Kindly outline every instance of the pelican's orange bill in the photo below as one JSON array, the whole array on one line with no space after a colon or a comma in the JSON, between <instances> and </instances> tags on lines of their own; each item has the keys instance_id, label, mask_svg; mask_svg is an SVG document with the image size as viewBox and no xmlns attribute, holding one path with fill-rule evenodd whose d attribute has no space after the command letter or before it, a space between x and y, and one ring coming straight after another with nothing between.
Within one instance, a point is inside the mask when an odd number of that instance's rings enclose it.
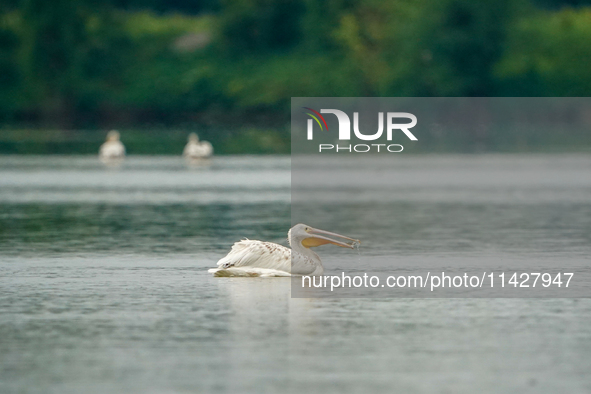
<instances>
[{"instance_id":1,"label":"pelican's orange bill","mask_svg":"<svg viewBox=\"0 0 591 394\"><path fill-rule=\"evenodd\" d=\"M314 247L322 245L329 243L333 244L337 246L349 248L353 249L357 245L361 243L359 240L355 239L335 233L313 228L310 228L307 232L313 235L312 237L306 238L302 241L302 245L306 247ZM328 237L341 238L347 240L352 241L352 243L347 242L333 239Z\"/></svg>"}]
</instances>

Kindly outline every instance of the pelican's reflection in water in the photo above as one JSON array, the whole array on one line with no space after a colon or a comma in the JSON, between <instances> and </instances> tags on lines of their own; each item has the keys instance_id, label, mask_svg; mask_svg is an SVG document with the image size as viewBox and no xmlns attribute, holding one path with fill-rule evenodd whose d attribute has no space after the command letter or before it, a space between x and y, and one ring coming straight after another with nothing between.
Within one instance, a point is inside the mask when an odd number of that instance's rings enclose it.
<instances>
[{"instance_id":1,"label":"pelican's reflection in water","mask_svg":"<svg viewBox=\"0 0 591 394\"><path fill-rule=\"evenodd\" d=\"M228 301L228 341L230 345L228 351L230 363L225 373L228 378L225 382L232 393L250 387L261 388L261 379L267 380L268 387L279 389L285 385L289 376L290 356L298 345L300 338L311 335L310 330L314 331L314 323L313 314L308 313L314 308L314 300L291 298L291 278L220 278L216 279L220 295ZM277 381L281 377L284 381Z\"/></svg>"},{"instance_id":2,"label":"pelican's reflection in water","mask_svg":"<svg viewBox=\"0 0 591 394\"><path fill-rule=\"evenodd\" d=\"M124 157L104 157L100 156L99 159L107 168L112 169L119 169L122 165L124 161Z\"/></svg>"},{"instance_id":3,"label":"pelican's reflection in water","mask_svg":"<svg viewBox=\"0 0 591 394\"><path fill-rule=\"evenodd\" d=\"M193 157L185 156L185 162L188 169L195 170L207 169L207 168L211 167L212 163L212 159L210 158L197 158Z\"/></svg>"}]
</instances>

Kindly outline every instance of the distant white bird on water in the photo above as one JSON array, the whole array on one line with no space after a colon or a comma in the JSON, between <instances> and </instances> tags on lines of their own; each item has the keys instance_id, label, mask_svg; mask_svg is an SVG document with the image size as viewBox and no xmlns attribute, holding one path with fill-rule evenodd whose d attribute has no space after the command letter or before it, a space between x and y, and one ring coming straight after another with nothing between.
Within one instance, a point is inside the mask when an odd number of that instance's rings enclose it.
<instances>
[{"instance_id":1,"label":"distant white bird on water","mask_svg":"<svg viewBox=\"0 0 591 394\"><path fill-rule=\"evenodd\" d=\"M107 138L106 142L101 145L99 152L99 158L104 161L107 161L117 159L123 159L125 155L125 149L124 145L120 142L120 135L118 131L112 130L107 134Z\"/></svg>"},{"instance_id":2,"label":"distant white bird on water","mask_svg":"<svg viewBox=\"0 0 591 394\"><path fill-rule=\"evenodd\" d=\"M212 156L213 152L213 147L209 142L205 141L200 142L198 137L196 133L191 133L188 138L188 142L185 147L182 155L189 159L199 159L208 158Z\"/></svg>"},{"instance_id":3,"label":"distant white bird on water","mask_svg":"<svg viewBox=\"0 0 591 394\"><path fill-rule=\"evenodd\" d=\"M210 273L217 277L259 277L305 275L315 276L322 275L324 270L320 257L309 248L330 243L339 246L353 249L361 241L334 233L313 228L304 224L297 224L288 231L288 239L291 249L274 243L255 240L243 240L235 243L229 253L217 263L218 268L210 269ZM329 236L345 239L352 242L341 241L329 238Z\"/></svg>"}]
</instances>

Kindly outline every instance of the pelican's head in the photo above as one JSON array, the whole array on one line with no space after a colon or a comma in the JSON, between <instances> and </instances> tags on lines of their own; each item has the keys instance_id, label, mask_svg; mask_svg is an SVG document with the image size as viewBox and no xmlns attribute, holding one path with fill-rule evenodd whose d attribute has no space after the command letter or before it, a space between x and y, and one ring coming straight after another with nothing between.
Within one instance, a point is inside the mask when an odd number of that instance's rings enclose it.
<instances>
[{"instance_id":1,"label":"pelican's head","mask_svg":"<svg viewBox=\"0 0 591 394\"><path fill-rule=\"evenodd\" d=\"M111 130L107 135L107 141L118 141L120 138L120 134L119 132L115 130Z\"/></svg>"},{"instance_id":2,"label":"pelican's head","mask_svg":"<svg viewBox=\"0 0 591 394\"><path fill-rule=\"evenodd\" d=\"M288 238L290 245L297 243L306 248L314 247L330 243L342 247L351 248L355 248L356 245L360 244L360 241L349 237L326 231L313 228L304 224L297 224L288 231ZM337 240L327 237L329 236L350 241L352 242L349 242Z\"/></svg>"},{"instance_id":3,"label":"pelican's head","mask_svg":"<svg viewBox=\"0 0 591 394\"><path fill-rule=\"evenodd\" d=\"M199 139L196 133L193 132L189 134L188 139L189 142L197 143L199 140Z\"/></svg>"}]
</instances>

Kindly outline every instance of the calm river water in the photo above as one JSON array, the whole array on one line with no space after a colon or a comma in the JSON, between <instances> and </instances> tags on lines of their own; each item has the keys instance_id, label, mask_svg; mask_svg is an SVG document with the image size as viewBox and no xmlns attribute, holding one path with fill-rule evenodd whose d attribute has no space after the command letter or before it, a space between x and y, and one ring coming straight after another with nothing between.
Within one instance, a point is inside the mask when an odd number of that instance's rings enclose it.
<instances>
[{"instance_id":1,"label":"calm river water","mask_svg":"<svg viewBox=\"0 0 591 394\"><path fill-rule=\"evenodd\" d=\"M591 385L591 300L585 299L433 299L390 298L291 299L289 279L212 278L206 271L241 237L284 243L291 222L290 157L217 157L208 164L188 166L178 157L130 157L118 168L105 167L94 157L0 157L0 393L431 393L590 393ZM320 250L329 271L345 259L370 259L393 253L408 259L484 255L490 258L514 256L531 261L542 258L589 260L591 253L591 157L574 155L399 156L399 190L390 191L387 201L373 201L371 196L352 192L359 203L386 204L394 214L372 217L373 229L361 229L351 220L340 220L337 211L319 196L314 225L365 240L359 254L330 247ZM492 173L497 181L491 188L486 179Z\"/></svg>"}]
</instances>

